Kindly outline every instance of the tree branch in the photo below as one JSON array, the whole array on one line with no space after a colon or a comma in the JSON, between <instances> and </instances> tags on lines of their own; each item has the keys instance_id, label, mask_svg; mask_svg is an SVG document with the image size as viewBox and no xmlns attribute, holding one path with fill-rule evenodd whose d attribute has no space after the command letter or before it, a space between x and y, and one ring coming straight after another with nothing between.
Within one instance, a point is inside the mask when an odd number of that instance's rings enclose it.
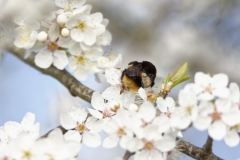
<instances>
[{"instance_id":1,"label":"tree branch","mask_svg":"<svg viewBox=\"0 0 240 160\"><path fill-rule=\"evenodd\" d=\"M84 100L88 102L91 102L91 97L94 91L94 90L91 89L85 86L81 83L75 78L65 70L60 70L53 66L48 67L50 68L44 69L43 69L37 66L34 61L34 57L35 57L33 54L29 56L29 57L25 59L24 57L25 51L24 49L20 49L9 45L6 50L16 56L24 62L29 65L41 72L54 78L64 85L69 91L73 96L75 96L79 97Z\"/></svg>"},{"instance_id":2,"label":"tree branch","mask_svg":"<svg viewBox=\"0 0 240 160\"><path fill-rule=\"evenodd\" d=\"M123 160L129 160L129 158L135 153L132 153L128 151L126 151L123 157Z\"/></svg>"},{"instance_id":3,"label":"tree branch","mask_svg":"<svg viewBox=\"0 0 240 160\"><path fill-rule=\"evenodd\" d=\"M200 148L192 144L181 139L180 138L177 142L176 147L177 150L195 159L200 160L223 160L223 159L217 156L211 152L210 153L206 153L206 151L202 148Z\"/></svg>"},{"instance_id":4,"label":"tree branch","mask_svg":"<svg viewBox=\"0 0 240 160\"><path fill-rule=\"evenodd\" d=\"M207 140L203 147L203 149L207 154L212 152L212 146L213 140L209 135L207 139Z\"/></svg>"},{"instance_id":5,"label":"tree branch","mask_svg":"<svg viewBox=\"0 0 240 160\"><path fill-rule=\"evenodd\" d=\"M50 67L46 69L39 68L35 63L34 60L34 55L32 55L26 59L24 59L25 50L17 48L12 45L9 45L6 49L6 51L10 52L26 63L39 71L56 79L66 87L73 96L77 96L86 101L90 103L91 101L91 97L94 91L94 90L91 89L87 87L82 84L70 74L65 70L59 70L53 66ZM200 160L223 160L212 153L211 149L212 141L211 139L208 139L206 143L203 148L200 148L192 144L181 139L180 138L177 142L176 147L177 150L193 158ZM126 152L124 156L124 160L128 160L130 156L134 154L127 151ZM59 125L58 129L59 127L63 132L63 133L67 131ZM39 138L45 137L52 131L50 131L44 135ZM207 155L206 157L202 155Z\"/></svg>"}]
</instances>

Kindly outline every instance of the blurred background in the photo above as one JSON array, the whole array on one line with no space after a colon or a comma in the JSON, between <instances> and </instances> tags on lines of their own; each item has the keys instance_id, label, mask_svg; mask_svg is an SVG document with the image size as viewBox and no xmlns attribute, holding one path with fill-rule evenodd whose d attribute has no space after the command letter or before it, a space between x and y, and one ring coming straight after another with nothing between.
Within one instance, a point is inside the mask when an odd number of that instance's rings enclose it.
<instances>
[{"instance_id":1,"label":"blurred background","mask_svg":"<svg viewBox=\"0 0 240 160\"><path fill-rule=\"evenodd\" d=\"M193 78L195 72L200 71L212 74L221 73L227 73L231 82L236 82L240 85L240 52L240 0L203 0L199 1L185 0L133 0L129 1L115 0L87 0L86 4L91 4L93 7L92 13L97 12L102 12L105 18L111 20L107 28L112 34L113 40L110 46L106 47L105 51L114 54L122 53L123 57L122 69L131 61L141 61L146 60L152 62L157 67L158 75L162 77L173 71L177 67L185 62L189 62L189 73ZM30 111L36 114L37 121L41 123L41 133L43 134L60 124L58 118L60 113L70 108L72 104L79 102L85 106L91 106L78 98L72 97L64 87L54 79L39 72L25 64L9 53L5 53L0 63L0 127L7 121L11 120L20 122L25 113ZM125 152L121 148L107 149L101 147L94 149L83 146L78 159L85 160L111 160L118 156L122 156ZM240 157L240 145L233 148L228 147L223 141L214 141L213 152L217 155L226 160L234 160ZM191 128L183 133L184 139L200 147L203 145L207 137L207 132L201 132ZM96 82L93 74L89 74L88 80L82 82L94 90L102 91L108 86L103 77L99 76L103 84ZM185 84L176 88L169 94L176 98L178 92ZM184 155L180 154L180 160L190 160L192 159Z\"/></svg>"}]
</instances>

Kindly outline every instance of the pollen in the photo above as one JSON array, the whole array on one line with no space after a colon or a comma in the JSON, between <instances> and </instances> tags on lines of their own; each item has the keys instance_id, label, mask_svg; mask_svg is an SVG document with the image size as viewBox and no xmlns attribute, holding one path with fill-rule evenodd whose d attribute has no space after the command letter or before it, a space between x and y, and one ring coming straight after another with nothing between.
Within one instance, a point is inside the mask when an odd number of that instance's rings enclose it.
<instances>
[{"instance_id":1,"label":"pollen","mask_svg":"<svg viewBox=\"0 0 240 160\"><path fill-rule=\"evenodd\" d=\"M149 141L147 141L146 143L145 141L144 149L148 150L152 150L154 147L153 143Z\"/></svg>"},{"instance_id":2,"label":"pollen","mask_svg":"<svg viewBox=\"0 0 240 160\"><path fill-rule=\"evenodd\" d=\"M118 137L119 135L120 137L126 134L123 128L119 128L117 132L118 133Z\"/></svg>"},{"instance_id":3,"label":"pollen","mask_svg":"<svg viewBox=\"0 0 240 160\"><path fill-rule=\"evenodd\" d=\"M32 155L31 154L29 151L25 151L23 155L24 158L30 159Z\"/></svg>"},{"instance_id":4,"label":"pollen","mask_svg":"<svg viewBox=\"0 0 240 160\"><path fill-rule=\"evenodd\" d=\"M220 120L221 118L221 113L217 112L215 112L211 114L212 119L215 121L216 120Z\"/></svg>"},{"instance_id":5,"label":"pollen","mask_svg":"<svg viewBox=\"0 0 240 160\"><path fill-rule=\"evenodd\" d=\"M85 64L86 60L84 57L85 56L81 56L77 57L77 59L78 63L83 64Z\"/></svg>"},{"instance_id":6,"label":"pollen","mask_svg":"<svg viewBox=\"0 0 240 160\"><path fill-rule=\"evenodd\" d=\"M85 129L86 131L86 128L84 124L85 123L81 123L77 125L76 129L79 133L83 133L84 131Z\"/></svg>"},{"instance_id":7,"label":"pollen","mask_svg":"<svg viewBox=\"0 0 240 160\"><path fill-rule=\"evenodd\" d=\"M77 28L82 29L87 25L84 23L79 23L77 26Z\"/></svg>"},{"instance_id":8,"label":"pollen","mask_svg":"<svg viewBox=\"0 0 240 160\"><path fill-rule=\"evenodd\" d=\"M231 128L234 130L239 130L240 128L240 124L238 124L234 126Z\"/></svg>"},{"instance_id":9,"label":"pollen","mask_svg":"<svg viewBox=\"0 0 240 160\"><path fill-rule=\"evenodd\" d=\"M211 86L207 86L205 89L206 92L212 93L212 89Z\"/></svg>"},{"instance_id":10,"label":"pollen","mask_svg":"<svg viewBox=\"0 0 240 160\"><path fill-rule=\"evenodd\" d=\"M55 52L58 48L58 46L56 42L49 42L47 45L47 49L51 52Z\"/></svg>"},{"instance_id":11,"label":"pollen","mask_svg":"<svg viewBox=\"0 0 240 160\"><path fill-rule=\"evenodd\" d=\"M192 111L193 106L192 108L192 106L189 106L185 108L185 110L187 114L191 115Z\"/></svg>"}]
</instances>

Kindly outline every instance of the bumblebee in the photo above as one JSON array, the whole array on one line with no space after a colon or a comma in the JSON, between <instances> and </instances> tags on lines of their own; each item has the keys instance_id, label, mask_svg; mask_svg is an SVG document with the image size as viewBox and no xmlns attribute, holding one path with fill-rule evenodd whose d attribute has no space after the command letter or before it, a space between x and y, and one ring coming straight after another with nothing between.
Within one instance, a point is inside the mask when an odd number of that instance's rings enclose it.
<instances>
[{"instance_id":1,"label":"bumblebee","mask_svg":"<svg viewBox=\"0 0 240 160\"><path fill-rule=\"evenodd\" d=\"M133 61L128 64L128 68L125 69L122 73L121 80L123 84L124 89L131 90L129 91L137 92L140 87L145 88L151 87L153 86L155 82L153 81L155 80L157 71L155 66L150 62L146 61L141 62Z\"/></svg>"}]
</instances>

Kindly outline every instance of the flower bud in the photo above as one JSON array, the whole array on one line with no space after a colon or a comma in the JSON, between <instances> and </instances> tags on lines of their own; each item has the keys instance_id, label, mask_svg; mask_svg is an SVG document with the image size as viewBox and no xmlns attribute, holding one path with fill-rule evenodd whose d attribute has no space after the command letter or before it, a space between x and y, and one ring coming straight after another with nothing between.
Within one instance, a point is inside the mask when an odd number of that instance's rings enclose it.
<instances>
[{"instance_id":1,"label":"flower bud","mask_svg":"<svg viewBox=\"0 0 240 160\"><path fill-rule=\"evenodd\" d=\"M69 17L65 14L60 14L57 18L57 22L60 23L58 24L62 26L63 25L66 23Z\"/></svg>"},{"instance_id":2,"label":"flower bud","mask_svg":"<svg viewBox=\"0 0 240 160\"><path fill-rule=\"evenodd\" d=\"M47 41L48 34L44 31L40 31L42 32L38 33L37 38L38 41L43 42Z\"/></svg>"},{"instance_id":3,"label":"flower bud","mask_svg":"<svg viewBox=\"0 0 240 160\"><path fill-rule=\"evenodd\" d=\"M63 28L61 31L61 35L64 37L68 37L70 33L70 32L67 28Z\"/></svg>"}]
</instances>

